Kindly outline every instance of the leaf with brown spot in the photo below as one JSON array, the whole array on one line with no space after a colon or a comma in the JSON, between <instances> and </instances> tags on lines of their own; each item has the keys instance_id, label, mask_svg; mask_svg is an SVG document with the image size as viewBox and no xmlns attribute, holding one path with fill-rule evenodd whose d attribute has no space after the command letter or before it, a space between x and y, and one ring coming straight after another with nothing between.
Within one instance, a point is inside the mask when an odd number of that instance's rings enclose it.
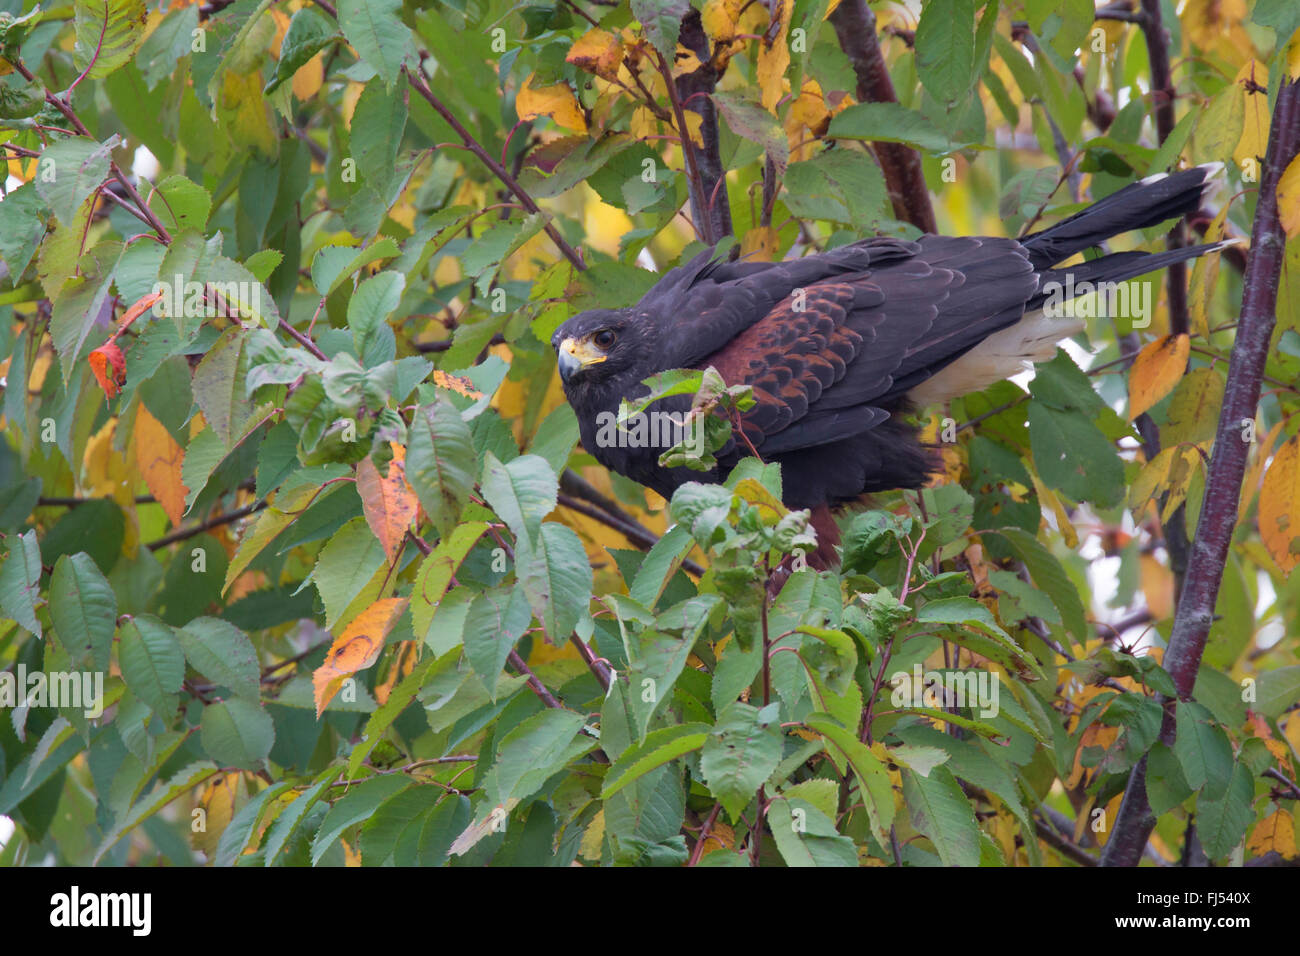
<instances>
[{"instance_id":1,"label":"leaf with brown spot","mask_svg":"<svg viewBox=\"0 0 1300 956\"><path fill-rule=\"evenodd\" d=\"M163 424L157 420L142 401L137 407L136 420L132 437L137 465L151 492L162 507L174 527L179 527L185 512L185 502L188 491L182 480L184 451Z\"/></svg>"},{"instance_id":2,"label":"leaf with brown spot","mask_svg":"<svg viewBox=\"0 0 1300 956\"><path fill-rule=\"evenodd\" d=\"M369 457L362 459L357 466L356 485L368 525L380 542L390 563L395 560L407 531L416 517L419 505L414 491L405 479L405 447L395 442L389 442L393 455L386 477L382 475Z\"/></svg>"},{"instance_id":3,"label":"leaf with brown spot","mask_svg":"<svg viewBox=\"0 0 1300 956\"><path fill-rule=\"evenodd\" d=\"M377 601L353 620L340 636L336 637L322 665L313 672L312 679L318 719L348 677L373 665L382 650L386 636L407 605L407 598L388 598Z\"/></svg>"},{"instance_id":4,"label":"leaf with brown spot","mask_svg":"<svg viewBox=\"0 0 1300 956\"><path fill-rule=\"evenodd\" d=\"M566 62L573 64L583 70L611 81L617 78L622 58L623 50L621 39L613 34L599 28L592 28L574 43L566 57Z\"/></svg>"},{"instance_id":5,"label":"leaf with brown spot","mask_svg":"<svg viewBox=\"0 0 1300 956\"><path fill-rule=\"evenodd\" d=\"M1134 361L1129 378L1129 418L1135 419L1160 401L1174 389L1184 374L1190 352L1190 336L1184 333L1176 335L1165 336L1143 347Z\"/></svg>"}]
</instances>

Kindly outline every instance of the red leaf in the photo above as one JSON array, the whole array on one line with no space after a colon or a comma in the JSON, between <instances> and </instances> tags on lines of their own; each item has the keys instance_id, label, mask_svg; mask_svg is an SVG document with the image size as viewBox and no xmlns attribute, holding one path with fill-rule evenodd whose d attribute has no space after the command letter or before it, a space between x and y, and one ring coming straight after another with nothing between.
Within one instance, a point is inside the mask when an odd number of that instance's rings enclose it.
<instances>
[{"instance_id":1,"label":"red leaf","mask_svg":"<svg viewBox=\"0 0 1300 956\"><path fill-rule=\"evenodd\" d=\"M92 370L101 388L110 399L119 395L126 380L125 360L122 351L115 343L110 341L92 351L88 358Z\"/></svg>"}]
</instances>

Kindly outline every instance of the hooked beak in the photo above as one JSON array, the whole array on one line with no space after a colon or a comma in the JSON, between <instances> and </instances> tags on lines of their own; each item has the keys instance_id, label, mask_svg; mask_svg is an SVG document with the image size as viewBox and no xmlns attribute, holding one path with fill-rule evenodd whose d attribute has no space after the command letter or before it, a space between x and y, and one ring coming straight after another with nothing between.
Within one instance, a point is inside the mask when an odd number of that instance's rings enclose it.
<instances>
[{"instance_id":1,"label":"hooked beak","mask_svg":"<svg viewBox=\"0 0 1300 956\"><path fill-rule=\"evenodd\" d=\"M576 340L572 338L565 338L557 348L558 366L562 381L567 382L577 372L586 367L606 361L608 357L594 348L585 340Z\"/></svg>"}]
</instances>

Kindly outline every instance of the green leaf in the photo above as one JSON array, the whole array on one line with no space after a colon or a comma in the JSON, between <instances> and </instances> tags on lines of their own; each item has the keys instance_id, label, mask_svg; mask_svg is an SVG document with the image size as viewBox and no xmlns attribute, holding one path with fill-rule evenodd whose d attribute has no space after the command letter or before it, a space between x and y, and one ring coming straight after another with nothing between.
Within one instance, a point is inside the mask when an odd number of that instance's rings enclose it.
<instances>
[{"instance_id":1,"label":"green leaf","mask_svg":"<svg viewBox=\"0 0 1300 956\"><path fill-rule=\"evenodd\" d=\"M1176 708L1176 738L1173 748L1188 784L1195 790L1204 789L1206 795L1215 798L1223 794L1233 770L1233 755L1231 742L1223 730L1204 707L1194 702L1178 701Z\"/></svg>"},{"instance_id":2,"label":"green leaf","mask_svg":"<svg viewBox=\"0 0 1300 956\"><path fill-rule=\"evenodd\" d=\"M298 70L338 38L338 32L331 21L312 6L305 6L294 12L281 45L275 75L264 89L264 94L270 95L282 84L291 79Z\"/></svg>"},{"instance_id":3,"label":"green leaf","mask_svg":"<svg viewBox=\"0 0 1300 956\"><path fill-rule=\"evenodd\" d=\"M176 705L175 695L180 691L184 676L185 662L183 653L171 627L151 616L143 615L128 622L122 627L118 652L119 665L128 689L166 720L171 717Z\"/></svg>"},{"instance_id":4,"label":"green leaf","mask_svg":"<svg viewBox=\"0 0 1300 956\"><path fill-rule=\"evenodd\" d=\"M383 546L370 530L364 517L359 516L351 519L333 535L319 554L312 578L326 609L325 628L332 629L352 603L361 593L384 564L386 559Z\"/></svg>"},{"instance_id":5,"label":"green leaf","mask_svg":"<svg viewBox=\"0 0 1300 956\"><path fill-rule=\"evenodd\" d=\"M1028 414L1034 465L1044 482L1076 501L1092 501L1104 507L1111 507L1122 501L1125 493L1123 464L1114 446L1098 429L1092 418L1079 411L1065 412L1037 402L1030 402Z\"/></svg>"},{"instance_id":6,"label":"green leaf","mask_svg":"<svg viewBox=\"0 0 1300 956\"><path fill-rule=\"evenodd\" d=\"M406 278L397 272L383 271L367 279L360 284L349 302L347 313L348 326L352 330L354 346L357 354L367 366L392 359L391 344L392 335L386 324L386 320L399 305ZM382 356L373 351L386 333L390 343L390 350Z\"/></svg>"},{"instance_id":7,"label":"green leaf","mask_svg":"<svg viewBox=\"0 0 1300 956\"><path fill-rule=\"evenodd\" d=\"M953 775L944 766L934 767L926 777L910 769L903 770L903 794L913 825L930 839L944 866L977 866L980 859L980 832L970 804Z\"/></svg>"},{"instance_id":8,"label":"green leaf","mask_svg":"<svg viewBox=\"0 0 1300 956\"><path fill-rule=\"evenodd\" d=\"M1256 689L1257 701L1251 708L1269 719L1277 719L1300 698L1300 665L1293 665L1263 672L1258 678Z\"/></svg>"},{"instance_id":9,"label":"green leaf","mask_svg":"<svg viewBox=\"0 0 1300 956\"><path fill-rule=\"evenodd\" d=\"M207 353L194 372L192 385L194 397L210 426L228 449L232 446L252 411L252 404L246 396L245 379L248 369L249 357L245 348L245 331L237 326L230 326Z\"/></svg>"},{"instance_id":10,"label":"green leaf","mask_svg":"<svg viewBox=\"0 0 1300 956\"><path fill-rule=\"evenodd\" d=\"M380 741L384 733L410 704L421 689L438 662L438 658L429 656L414 668L391 692L385 703L376 710L367 721L360 741L354 746L348 762L348 778L355 778L366 760Z\"/></svg>"},{"instance_id":11,"label":"green leaf","mask_svg":"<svg viewBox=\"0 0 1300 956\"><path fill-rule=\"evenodd\" d=\"M516 568L517 576L532 610L553 642L563 643L586 611L590 601L593 581L592 569L582 542L570 527L551 522L541 525L534 542L530 544L524 539L516 540Z\"/></svg>"},{"instance_id":12,"label":"green leaf","mask_svg":"<svg viewBox=\"0 0 1300 956\"><path fill-rule=\"evenodd\" d=\"M761 710L746 703L735 700L722 712L704 744L699 768L713 796L721 802L733 821L738 820L744 809L755 797L758 787L764 783L779 763L782 751L782 735L777 719L777 708L773 706Z\"/></svg>"},{"instance_id":13,"label":"green leaf","mask_svg":"<svg viewBox=\"0 0 1300 956\"><path fill-rule=\"evenodd\" d=\"M442 540L421 563L411 594L411 615L415 636L428 642L433 621L449 585L461 563L487 529L486 522L476 521L459 525L450 536ZM430 645L435 653L441 655L453 648Z\"/></svg>"},{"instance_id":14,"label":"green leaf","mask_svg":"<svg viewBox=\"0 0 1300 956\"><path fill-rule=\"evenodd\" d=\"M580 734L586 722L585 716L568 710L549 708L526 719L500 740L495 761L483 780L487 808L505 806L510 800L521 800L530 795L571 760L593 748L595 741Z\"/></svg>"},{"instance_id":15,"label":"green leaf","mask_svg":"<svg viewBox=\"0 0 1300 956\"><path fill-rule=\"evenodd\" d=\"M145 27L147 12L145 0L76 0L74 7L75 45L73 51L73 63L78 71L85 71L88 78L97 79L108 75L127 63L145 38Z\"/></svg>"},{"instance_id":16,"label":"green leaf","mask_svg":"<svg viewBox=\"0 0 1300 956\"><path fill-rule=\"evenodd\" d=\"M399 255L400 250L391 238L383 237L360 250L345 246L325 246L318 251L313 259L311 269L313 283L318 293L326 298L339 288L357 271L375 262Z\"/></svg>"},{"instance_id":17,"label":"green leaf","mask_svg":"<svg viewBox=\"0 0 1300 956\"><path fill-rule=\"evenodd\" d=\"M71 276L61 287L53 300L53 310L50 322L50 332L59 358L65 384L70 382L84 351L88 338L104 314L120 248L117 243L100 243L76 265L82 274Z\"/></svg>"},{"instance_id":18,"label":"green leaf","mask_svg":"<svg viewBox=\"0 0 1300 956\"><path fill-rule=\"evenodd\" d=\"M312 864L316 865L329 847L351 826L369 819L381 804L412 785L412 781L400 773L372 777L352 786L345 795L332 806L322 822L312 844Z\"/></svg>"},{"instance_id":19,"label":"green leaf","mask_svg":"<svg viewBox=\"0 0 1300 956\"><path fill-rule=\"evenodd\" d=\"M631 746L622 753L605 775L600 799L606 800L619 791L651 771L685 754L699 749L703 746L712 730L709 725L696 722L675 725L655 731L647 735L644 740Z\"/></svg>"},{"instance_id":20,"label":"green leaf","mask_svg":"<svg viewBox=\"0 0 1300 956\"><path fill-rule=\"evenodd\" d=\"M1088 639L1089 633L1083 604L1078 591L1061 564L1036 537L1020 528L1008 527L999 529L995 533L1006 539L1018 556L1024 562L1035 585L1049 596L1060 613L1066 630L1081 644Z\"/></svg>"},{"instance_id":21,"label":"green leaf","mask_svg":"<svg viewBox=\"0 0 1300 956\"><path fill-rule=\"evenodd\" d=\"M136 61L147 87L152 90L176 70L178 61L190 54L193 42L193 31L199 27L199 5L189 5L182 8L170 11L142 43Z\"/></svg>"},{"instance_id":22,"label":"green leaf","mask_svg":"<svg viewBox=\"0 0 1300 956\"><path fill-rule=\"evenodd\" d=\"M82 553L60 556L51 577L49 609L53 630L74 663L89 662L99 671L108 671L117 615L117 599L109 583L89 555ZM0 588L5 575L0 571Z\"/></svg>"},{"instance_id":23,"label":"green leaf","mask_svg":"<svg viewBox=\"0 0 1300 956\"><path fill-rule=\"evenodd\" d=\"M184 176L172 175L161 181L147 199L150 208L169 231L175 233L188 229L202 231L206 226L211 207L211 197L207 190Z\"/></svg>"},{"instance_id":24,"label":"green leaf","mask_svg":"<svg viewBox=\"0 0 1300 956\"><path fill-rule=\"evenodd\" d=\"M1197 800L1196 830L1207 856L1212 860L1226 856L1241 842L1255 816L1253 805L1255 792L1253 775L1247 765L1239 760L1233 762L1221 796L1217 798L1211 798L1207 789Z\"/></svg>"},{"instance_id":25,"label":"green leaf","mask_svg":"<svg viewBox=\"0 0 1300 956\"><path fill-rule=\"evenodd\" d=\"M950 4L926 4L922 9L915 36L916 70L922 85L938 102L950 105L967 96L973 88L975 31L975 6L973 0L951 0Z\"/></svg>"},{"instance_id":26,"label":"green leaf","mask_svg":"<svg viewBox=\"0 0 1300 956\"><path fill-rule=\"evenodd\" d=\"M106 836L96 851L92 861L93 866L126 834L184 794L188 793L221 771L210 761L199 761L186 766L132 807L127 815L120 820Z\"/></svg>"},{"instance_id":27,"label":"green leaf","mask_svg":"<svg viewBox=\"0 0 1300 956\"><path fill-rule=\"evenodd\" d=\"M740 91L717 91L711 97L732 132L761 146L767 158L775 164L779 174L784 173L789 154L789 140L777 117L763 107L755 93Z\"/></svg>"},{"instance_id":28,"label":"green leaf","mask_svg":"<svg viewBox=\"0 0 1300 956\"><path fill-rule=\"evenodd\" d=\"M793 867L813 867L832 866L855 867L859 865L857 846L852 839L837 832L832 820L813 804L804 799L782 796L773 800L768 811L768 822L778 849L787 865Z\"/></svg>"},{"instance_id":29,"label":"green leaf","mask_svg":"<svg viewBox=\"0 0 1300 956\"><path fill-rule=\"evenodd\" d=\"M375 70L389 87L395 84L400 74L405 57L412 52L411 32L400 19L401 0L340 0L337 6L339 24L344 35L365 62Z\"/></svg>"},{"instance_id":30,"label":"green leaf","mask_svg":"<svg viewBox=\"0 0 1300 956\"><path fill-rule=\"evenodd\" d=\"M201 742L208 755L221 765L246 770L258 770L270 752L275 740L274 721L258 703L242 698L233 698L227 701L206 705L201 720Z\"/></svg>"},{"instance_id":31,"label":"green leaf","mask_svg":"<svg viewBox=\"0 0 1300 956\"><path fill-rule=\"evenodd\" d=\"M400 792L383 803L363 825L360 843L363 866L381 866L391 861L394 865L435 867L443 864L453 843L472 821L469 799L461 795L446 795L438 787L417 785Z\"/></svg>"},{"instance_id":32,"label":"green leaf","mask_svg":"<svg viewBox=\"0 0 1300 956\"><path fill-rule=\"evenodd\" d=\"M885 844L895 815L895 805L891 781L882 763L856 735L827 715L814 714L804 719L805 724L825 738L829 745L825 750L834 757L837 753L847 760L857 778L860 795L864 802L872 832L878 843Z\"/></svg>"},{"instance_id":33,"label":"green leaf","mask_svg":"<svg viewBox=\"0 0 1300 956\"><path fill-rule=\"evenodd\" d=\"M406 467L407 478L434 526L444 535L449 535L456 525L473 486L476 461L470 430L457 410L447 400L439 399L432 404L420 406L415 410L410 427Z\"/></svg>"},{"instance_id":34,"label":"green leaf","mask_svg":"<svg viewBox=\"0 0 1300 956\"><path fill-rule=\"evenodd\" d=\"M645 35L670 66L674 63L681 22L689 10L689 4L684 0L631 0L632 15L641 23Z\"/></svg>"},{"instance_id":35,"label":"green leaf","mask_svg":"<svg viewBox=\"0 0 1300 956\"><path fill-rule=\"evenodd\" d=\"M235 813L220 836L212 864L217 867L228 867L233 866L253 835L266 811L280 796L291 788L291 782L283 781L269 786L255 795Z\"/></svg>"},{"instance_id":36,"label":"green leaf","mask_svg":"<svg viewBox=\"0 0 1300 956\"><path fill-rule=\"evenodd\" d=\"M827 134L829 138L857 139L879 142L900 142L919 149L937 152L947 152L952 146L947 137L920 113L897 104L898 103L860 103L849 107L835 116L832 120Z\"/></svg>"},{"instance_id":37,"label":"green leaf","mask_svg":"<svg viewBox=\"0 0 1300 956\"><path fill-rule=\"evenodd\" d=\"M320 799L324 791L335 779L334 768L327 768L287 807L278 815L268 831L263 848L263 864L268 867L281 862L279 858L292 837L311 809Z\"/></svg>"},{"instance_id":38,"label":"green leaf","mask_svg":"<svg viewBox=\"0 0 1300 956\"><path fill-rule=\"evenodd\" d=\"M259 701L261 671L257 653L252 643L244 632L232 624L216 618L199 617L176 630L176 637L191 667L214 683L227 687L235 694L254 702Z\"/></svg>"},{"instance_id":39,"label":"green leaf","mask_svg":"<svg viewBox=\"0 0 1300 956\"><path fill-rule=\"evenodd\" d=\"M465 618L464 633L464 652L466 658L495 700L498 681L509 654L531 621L531 612L522 588L516 586L508 591L501 589L487 590L475 597Z\"/></svg>"},{"instance_id":40,"label":"green leaf","mask_svg":"<svg viewBox=\"0 0 1300 956\"><path fill-rule=\"evenodd\" d=\"M0 609L25 629L40 637L42 633L41 625L36 615L36 609L39 598L39 583L42 572L41 555L35 529L9 539L9 553L0 570Z\"/></svg>"},{"instance_id":41,"label":"green leaf","mask_svg":"<svg viewBox=\"0 0 1300 956\"><path fill-rule=\"evenodd\" d=\"M544 518L556 508L558 485L555 473L545 459L533 454L521 455L504 465L490 451L485 456L484 472L481 484L483 497L514 534L518 545L530 544L538 534Z\"/></svg>"}]
</instances>

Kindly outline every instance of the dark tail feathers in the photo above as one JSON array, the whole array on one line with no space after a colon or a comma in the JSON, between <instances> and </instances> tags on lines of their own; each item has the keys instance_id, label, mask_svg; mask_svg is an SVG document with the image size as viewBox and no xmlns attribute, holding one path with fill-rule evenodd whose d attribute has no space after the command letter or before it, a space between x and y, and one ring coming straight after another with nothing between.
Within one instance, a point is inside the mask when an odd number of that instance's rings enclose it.
<instances>
[{"instance_id":1,"label":"dark tail feathers","mask_svg":"<svg viewBox=\"0 0 1300 956\"><path fill-rule=\"evenodd\" d=\"M1087 248L1095 246L1121 233L1150 227L1166 220L1183 216L1199 208L1209 177L1222 168L1220 163L1212 163L1173 173L1149 176L1125 187L1058 223L1021 240L1022 245L1030 252L1030 260L1036 269L1043 270ZM1134 275L1169 264L1152 261ZM1177 250L1195 255L1191 250Z\"/></svg>"}]
</instances>

